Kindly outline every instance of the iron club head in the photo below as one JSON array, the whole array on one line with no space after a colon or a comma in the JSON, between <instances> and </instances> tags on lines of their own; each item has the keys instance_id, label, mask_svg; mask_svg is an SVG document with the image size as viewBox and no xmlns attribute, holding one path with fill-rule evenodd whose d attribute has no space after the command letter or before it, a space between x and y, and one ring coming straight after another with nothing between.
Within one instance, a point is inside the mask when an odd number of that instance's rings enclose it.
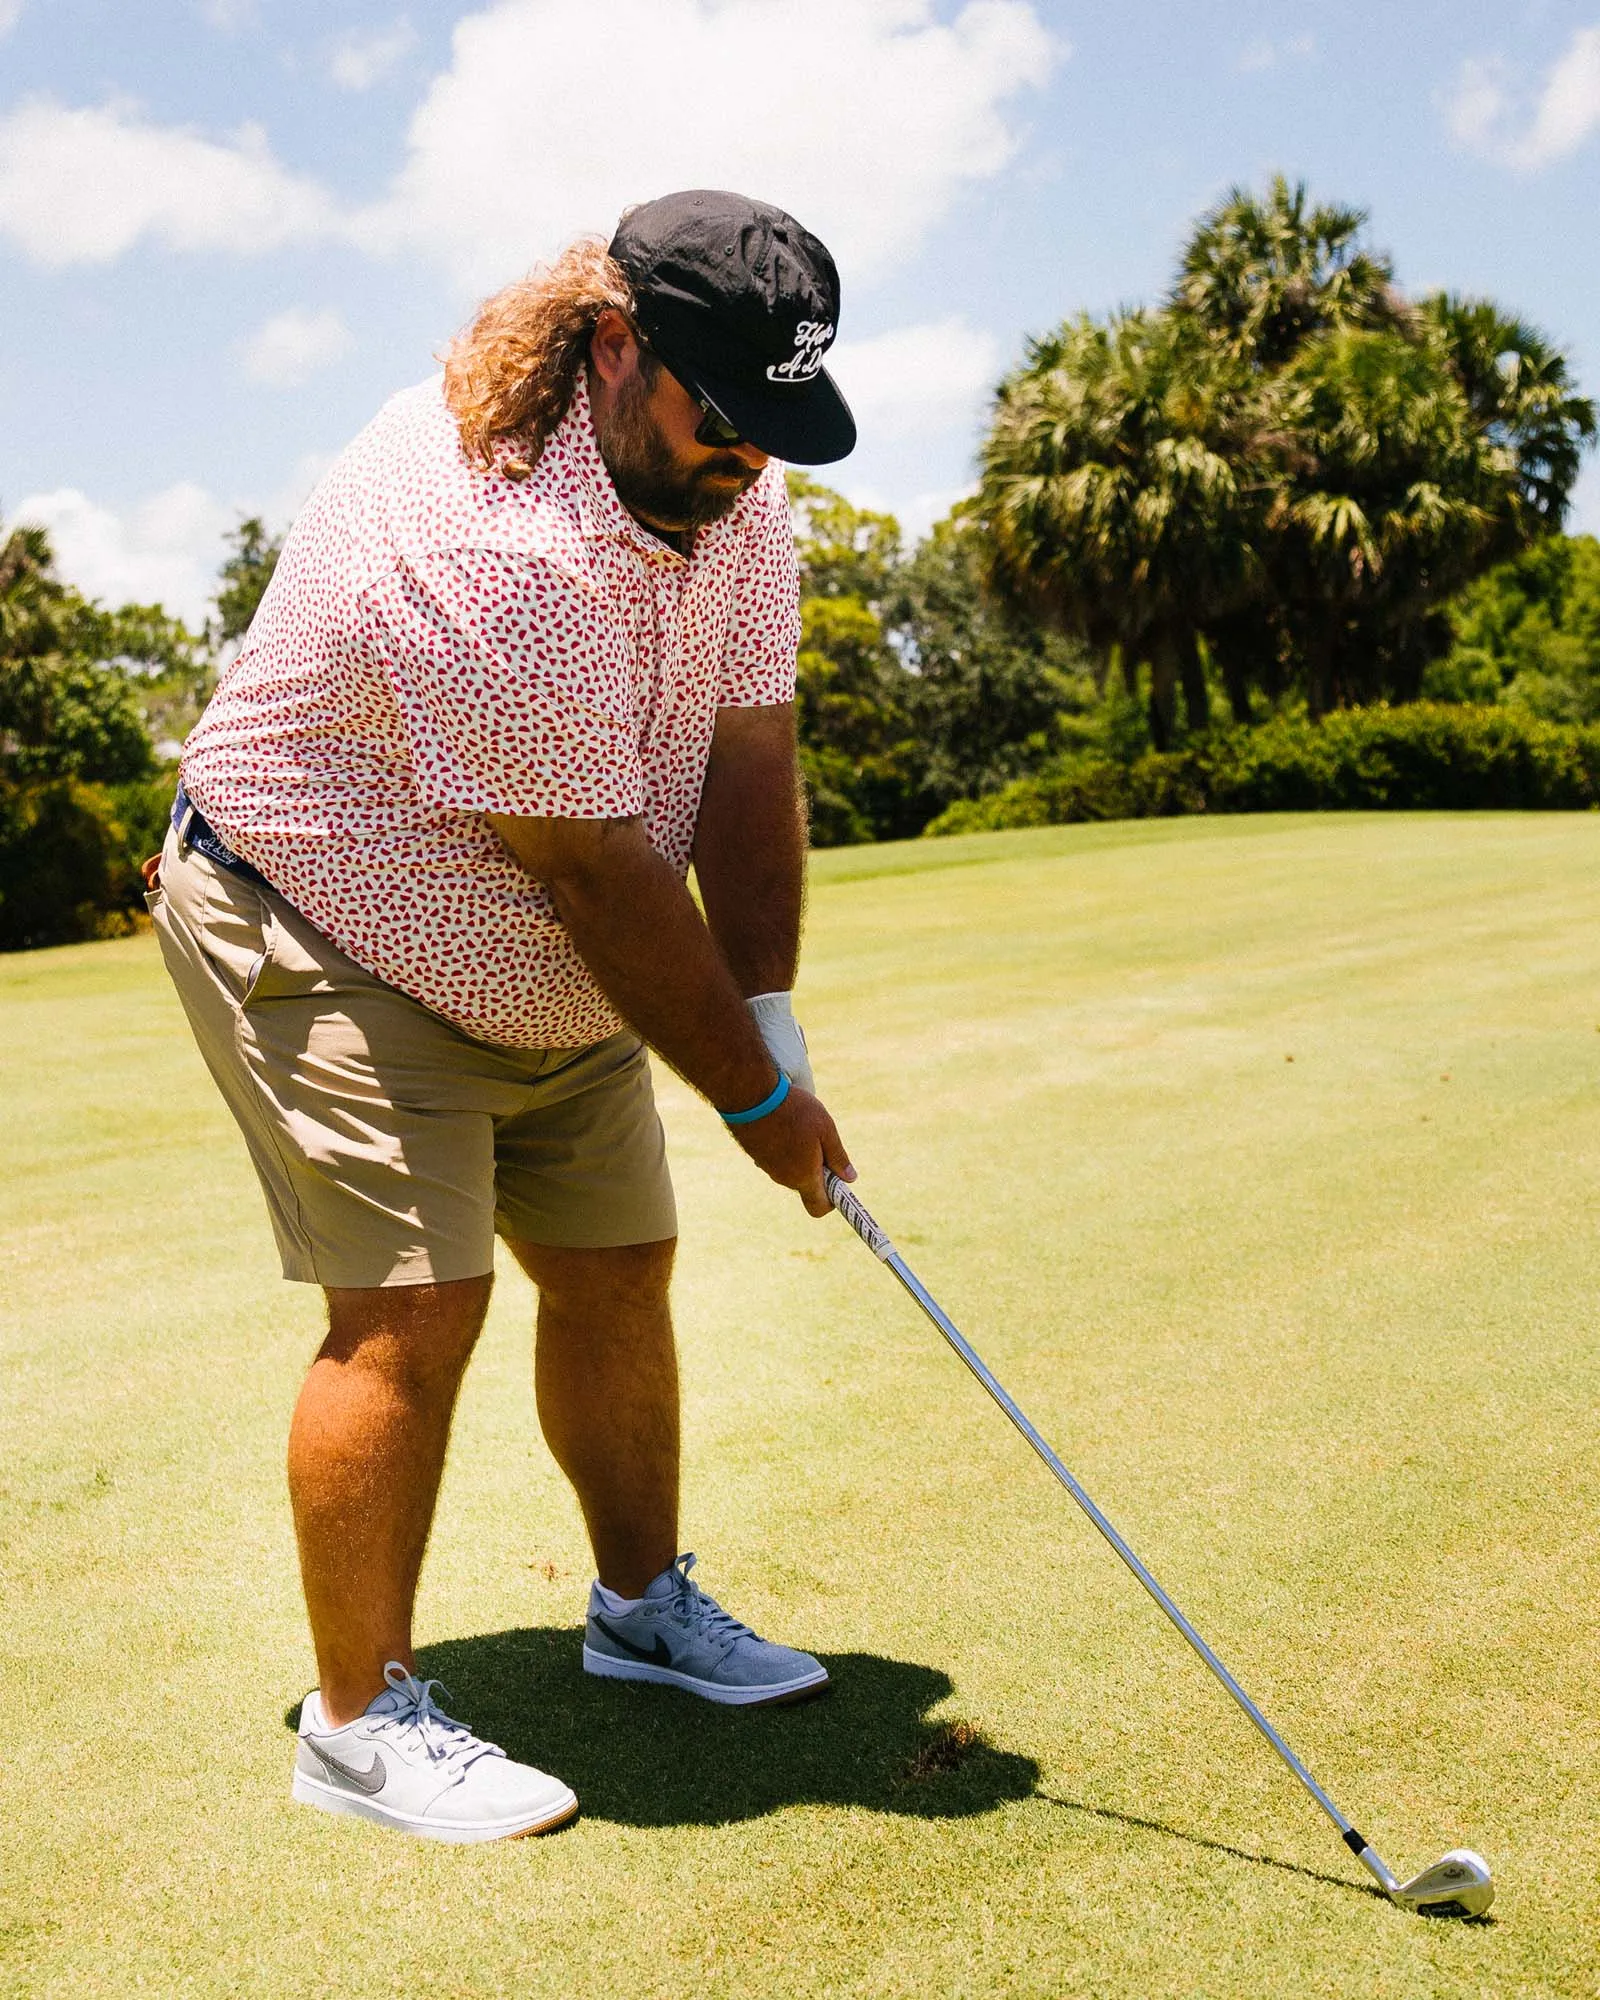
<instances>
[{"instance_id":1,"label":"iron club head","mask_svg":"<svg viewBox=\"0 0 1600 2000\"><path fill-rule=\"evenodd\" d=\"M1490 1871L1483 1858L1474 1851L1458 1847L1409 1880L1388 1890L1394 1904L1416 1914L1435 1917L1477 1917L1487 1912L1494 1898L1494 1885Z\"/></svg>"}]
</instances>

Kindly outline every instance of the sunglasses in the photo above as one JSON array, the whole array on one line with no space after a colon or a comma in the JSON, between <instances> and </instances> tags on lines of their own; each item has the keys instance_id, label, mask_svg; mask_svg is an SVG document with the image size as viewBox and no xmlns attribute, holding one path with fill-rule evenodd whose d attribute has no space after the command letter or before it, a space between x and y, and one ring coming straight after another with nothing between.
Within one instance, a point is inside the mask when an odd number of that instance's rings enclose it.
<instances>
[{"instance_id":1,"label":"sunglasses","mask_svg":"<svg viewBox=\"0 0 1600 2000\"><path fill-rule=\"evenodd\" d=\"M671 370L640 333L635 330L635 337L641 350L650 353L657 363L676 380L702 413L694 433L695 441L706 448L729 450L746 443L744 435L722 415L710 400L692 388Z\"/></svg>"},{"instance_id":2,"label":"sunglasses","mask_svg":"<svg viewBox=\"0 0 1600 2000\"><path fill-rule=\"evenodd\" d=\"M708 399L689 389L687 391L703 413L694 433L695 440L706 448L731 449L746 442L742 435L715 407Z\"/></svg>"}]
</instances>

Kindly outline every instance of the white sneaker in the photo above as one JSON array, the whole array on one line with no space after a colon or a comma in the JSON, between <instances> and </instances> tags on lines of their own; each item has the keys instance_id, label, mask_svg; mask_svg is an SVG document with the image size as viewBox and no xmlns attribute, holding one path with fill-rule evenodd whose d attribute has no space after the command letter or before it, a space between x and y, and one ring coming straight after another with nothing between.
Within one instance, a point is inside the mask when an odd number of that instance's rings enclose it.
<instances>
[{"instance_id":1,"label":"white sneaker","mask_svg":"<svg viewBox=\"0 0 1600 2000\"><path fill-rule=\"evenodd\" d=\"M455 1843L477 1842L549 1831L571 1819L579 1809L576 1795L564 1783L534 1768L511 1761L500 1747L476 1738L466 1726L444 1714L433 1702L437 1681L419 1682L396 1661L385 1668L386 1690L353 1722L333 1729L326 1725L318 1692L309 1693L302 1705L292 1797L328 1811L359 1816L424 1837Z\"/></svg>"}]
</instances>

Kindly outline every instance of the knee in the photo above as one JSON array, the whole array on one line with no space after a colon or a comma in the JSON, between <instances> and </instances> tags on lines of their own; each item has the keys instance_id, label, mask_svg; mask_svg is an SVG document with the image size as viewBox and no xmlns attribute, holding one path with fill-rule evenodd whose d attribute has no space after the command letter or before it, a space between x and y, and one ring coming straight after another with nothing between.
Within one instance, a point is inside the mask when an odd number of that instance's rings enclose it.
<instances>
[{"instance_id":1,"label":"knee","mask_svg":"<svg viewBox=\"0 0 1600 2000\"><path fill-rule=\"evenodd\" d=\"M418 1386L454 1382L466 1365L484 1321L492 1285L490 1276L459 1282L362 1290L329 1288L327 1295L329 1330L317 1357Z\"/></svg>"},{"instance_id":2,"label":"knee","mask_svg":"<svg viewBox=\"0 0 1600 2000\"><path fill-rule=\"evenodd\" d=\"M584 1312L599 1307L645 1312L666 1307L677 1239L592 1250L555 1250L542 1246L523 1260L545 1304Z\"/></svg>"}]
</instances>

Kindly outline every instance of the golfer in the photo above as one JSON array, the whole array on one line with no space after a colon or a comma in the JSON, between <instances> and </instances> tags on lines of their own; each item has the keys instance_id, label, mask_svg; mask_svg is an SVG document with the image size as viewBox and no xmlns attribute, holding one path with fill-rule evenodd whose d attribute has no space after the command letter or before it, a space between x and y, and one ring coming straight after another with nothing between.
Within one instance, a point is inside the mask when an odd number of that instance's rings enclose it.
<instances>
[{"instance_id":1,"label":"golfer","mask_svg":"<svg viewBox=\"0 0 1600 2000\"><path fill-rule=\"evenodd\" d=\"M292 1788L296 1799L437 1839L467 1842L546 1830L578 1810L574 1793L446 1716L412 1670L411 1615L460 1380L486 1314L497 1233L538 1288L535 1388L542 1432L580 1500L595 1558L582 1659L591 1674L666 1683L724 1705L792 1701L827 1685L816 1658L761 1639L700 1589L678 1547L679 1395L668 1295L677 1223L645 1044L715 1105L752 1163L824 1215L823 1166L853 1178L790 1011L801 918L805 833L796 762L797 565L781 463L833 461L852 449L855 424L822 365L838 321L838 274L824 245L778 208L702 190L632 208L609 246L586 240L486 303L432 381L394 398L334 465L295 524L247 639L186 746L174 821L149 896L168 970L260 1178L287 1278L324 1287L329 1326L292 1417L287 1470L320 1687L304 1701Z\"/></svg>"}]
</instances>

